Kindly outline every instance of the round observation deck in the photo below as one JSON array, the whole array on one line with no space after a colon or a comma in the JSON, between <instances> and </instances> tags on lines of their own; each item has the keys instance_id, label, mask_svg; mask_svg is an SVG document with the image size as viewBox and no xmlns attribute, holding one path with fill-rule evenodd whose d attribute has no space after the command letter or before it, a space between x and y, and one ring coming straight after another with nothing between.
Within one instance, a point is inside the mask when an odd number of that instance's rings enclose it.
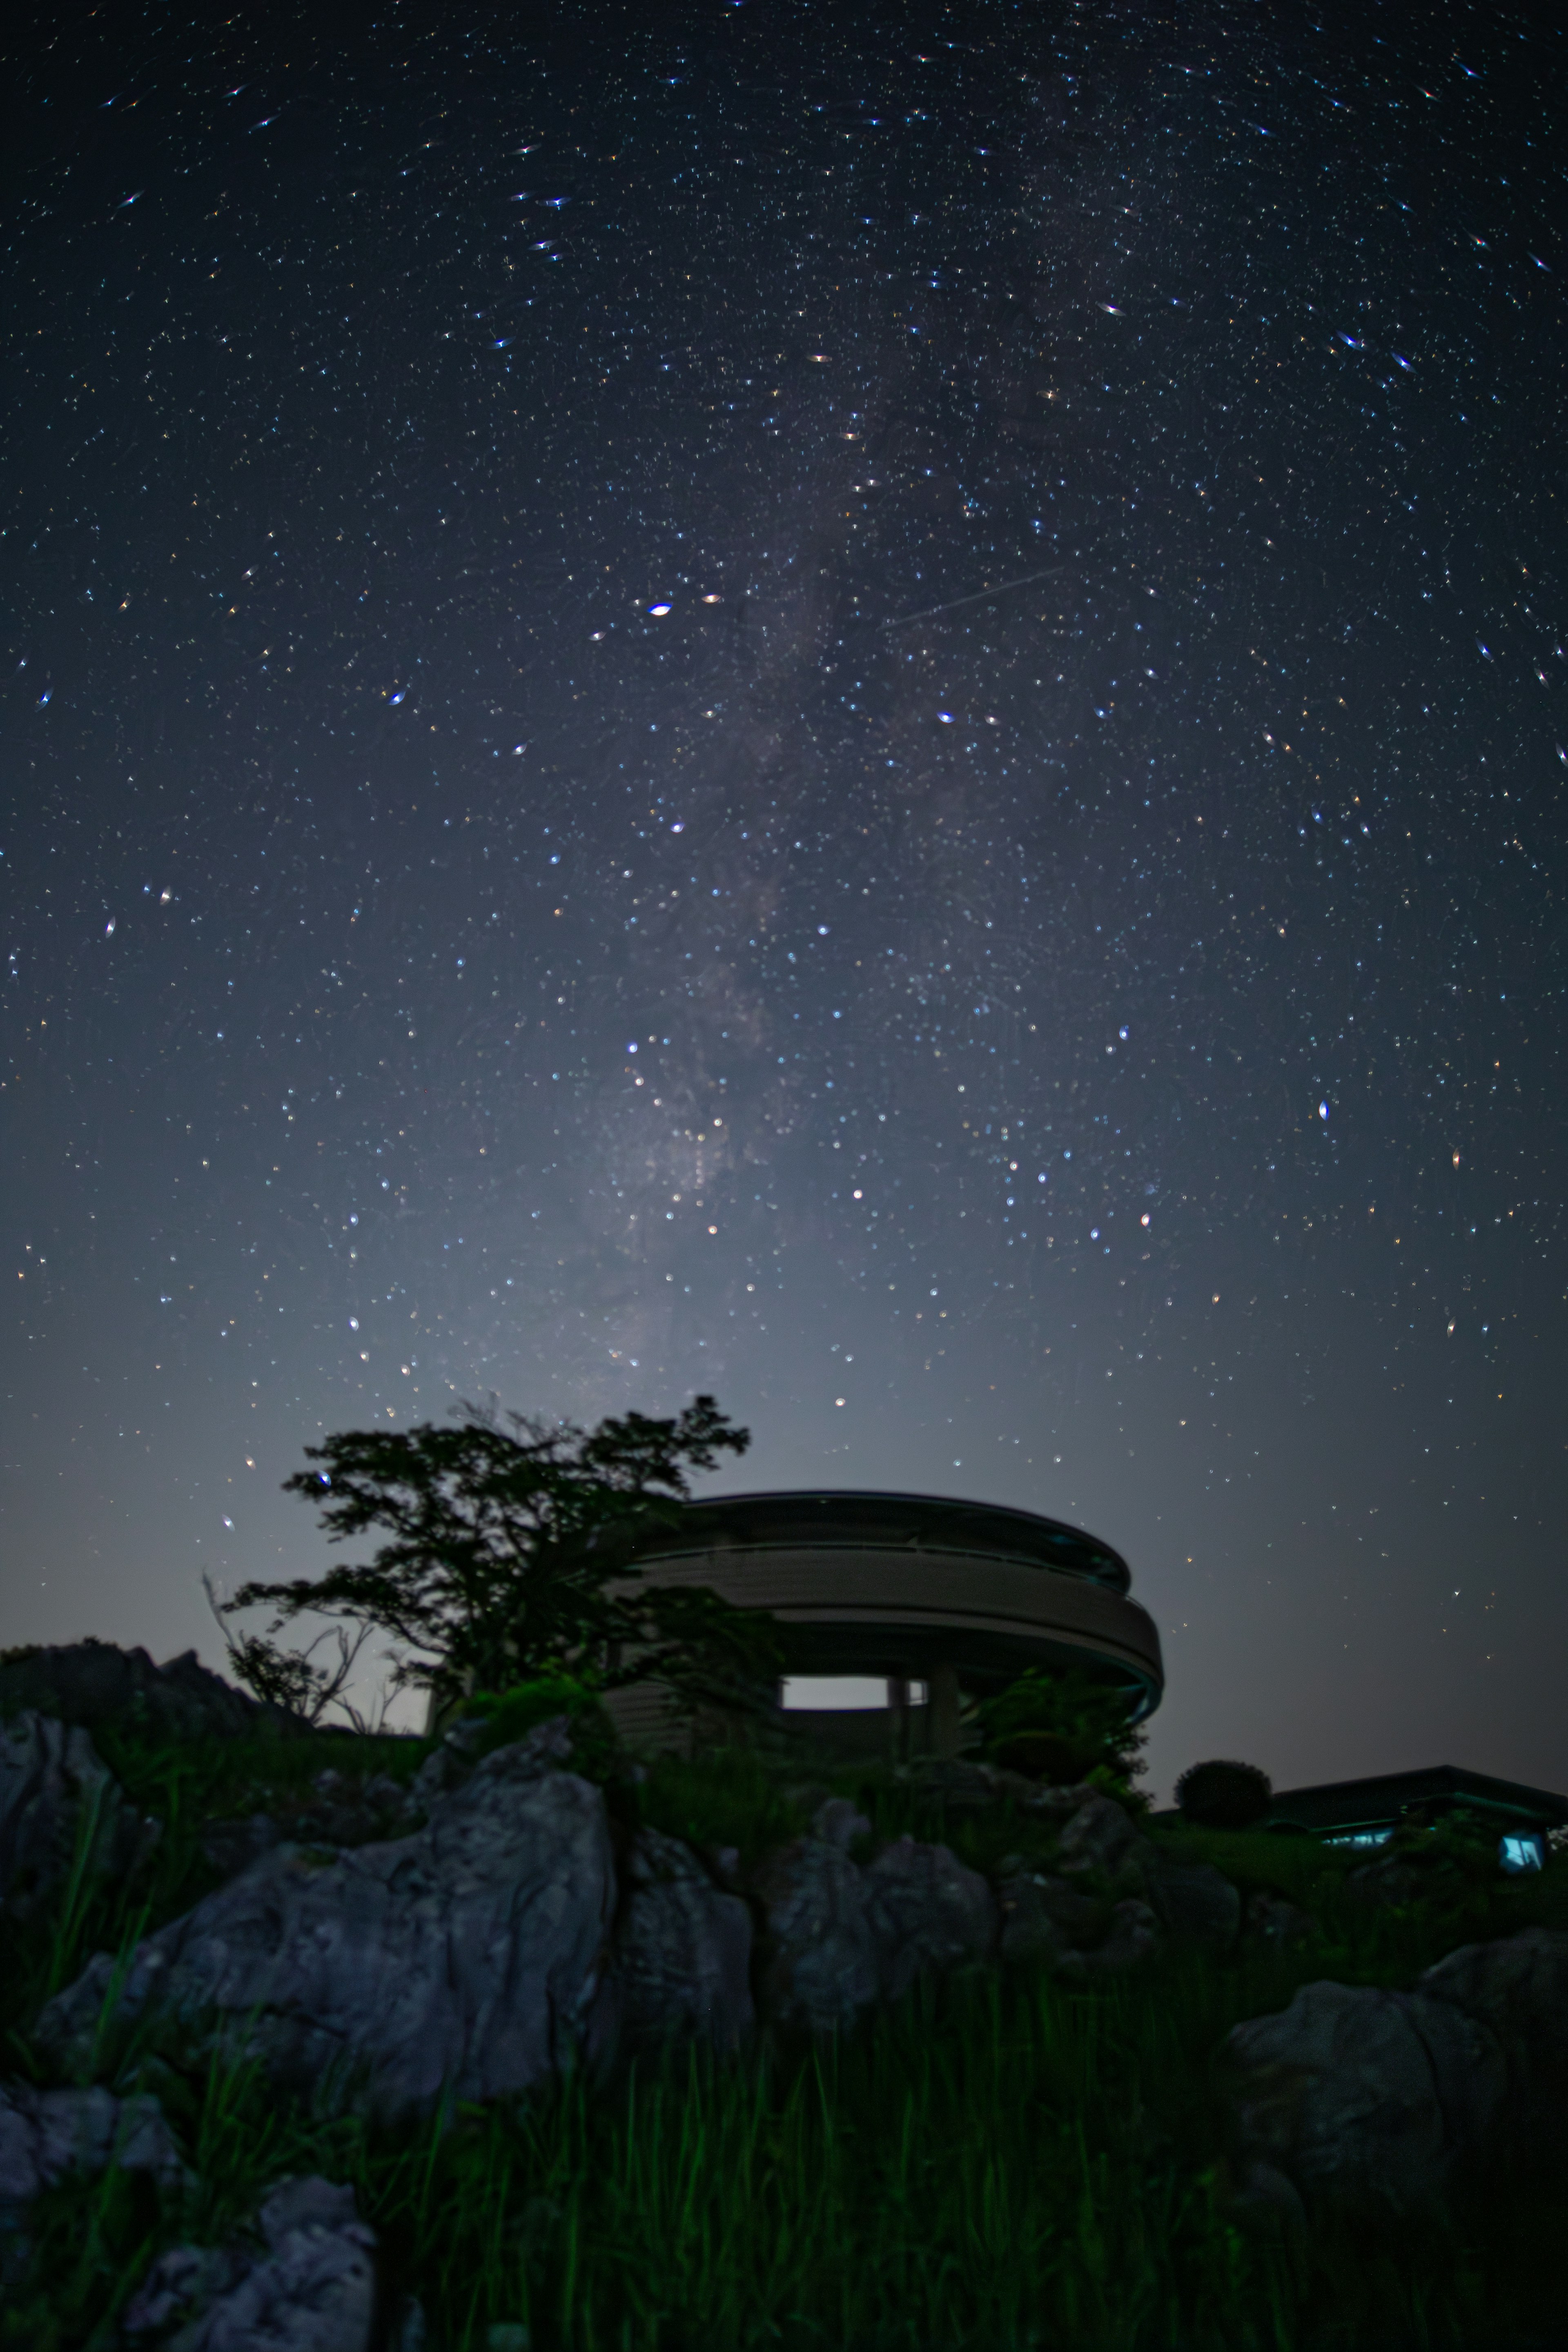
<instances>
[{"instance_id":1,"label":"round observation deck","mask_svg":"<svg viewBox=\"0 0 1568 2352\"><path fill-rule=\"evenodd\" d=\"M851 1490L808 1490L721 1496L684 1505L677 1520L638 1536L633 1554L643 1574L660 1582L710 1586L731 1603L769 1611L776 1622L788 1677L884 1677L892 1687L923 1681L955 1725L959 1694L984 1696L1031 1667L1083 1671L1127 1693L1134 1721L1152 1712L1163 1691L1159 1633L1146 1612L1129 1597L1130 1569L1114 1549L1081 1530L1027 1511L939 1496Z\"/></svg>"}]
</instances>

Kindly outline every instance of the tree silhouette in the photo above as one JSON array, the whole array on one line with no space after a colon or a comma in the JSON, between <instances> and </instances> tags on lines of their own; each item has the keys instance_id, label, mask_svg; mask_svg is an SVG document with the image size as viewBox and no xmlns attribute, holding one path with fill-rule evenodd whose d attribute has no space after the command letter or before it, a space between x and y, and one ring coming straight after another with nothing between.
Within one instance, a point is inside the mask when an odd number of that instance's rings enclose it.
<instances>
[{"instance_id":1,"label":"tree silhouette","mask_svg":"<svg viewBox=\"0 0 1568 2352\"><path fill-rule=\"evenodd\" d=\"M751 1439L702 1395L673 1420L634 1413L604 1419L594 1430L468 1405L458 1426L340 1433L305 1452L316 1467L286 1479L285 1489L315 1502L334 1544L379 1529L385 1537L368 1563L334 1566L320 1580L245 1584L224 1612L268 1604L278 1612L269 1633L304 1612L335 1613L389 1634L402 1646L395 1680L430 1691L438 1708L477 1690L499 1691L552 1671L587 1672L608 1688L657 1676L689 1698L736 1702L777 1673L771 1618L730 1605L708 1587L661 1588L647 1580L634 1556L638 1535L678 1521L692 1472L714 1468L721 1453L743 1454Z\"/></svg>"}]
</instances>

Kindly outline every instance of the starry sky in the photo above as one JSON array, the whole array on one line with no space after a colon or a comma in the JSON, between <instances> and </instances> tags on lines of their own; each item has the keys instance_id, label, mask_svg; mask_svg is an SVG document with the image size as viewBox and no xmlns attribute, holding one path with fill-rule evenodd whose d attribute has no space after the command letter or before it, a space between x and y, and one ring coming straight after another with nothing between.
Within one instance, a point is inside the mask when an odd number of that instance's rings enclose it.
<instances>
[{"instance_id":1,"label":"starry sky","mask_svg":"<svg viewBox=\"0 0 1568 2352\"><path fill-rule=\"evenodd\" d=\"M1040 1508L1122 1549L1168 1663L1149 1782L1214 1753L1260 1762L1279 1785L1447 1761L1567 1788L1563 1150L1568 593L1563 551L1564 47L1552 12L1448 5L808 5L794 0L415 11L51 8L11 50L4 249L5 1213L14 1301L4 1332L4 1642L100 1636L223 1657L198 1581L315 1572L329 1554L284 1479L325 1430L444 1417L459 1398L581 1419L714 1393L755 1440L711 1486L899 1486Z\"/></svg>"}]
</instances>

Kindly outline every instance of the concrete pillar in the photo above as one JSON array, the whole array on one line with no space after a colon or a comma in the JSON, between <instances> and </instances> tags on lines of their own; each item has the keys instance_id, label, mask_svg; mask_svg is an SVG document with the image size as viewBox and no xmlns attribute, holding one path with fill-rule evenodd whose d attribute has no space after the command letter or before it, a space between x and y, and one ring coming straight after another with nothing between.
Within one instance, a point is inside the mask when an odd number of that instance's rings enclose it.
<instances>
[{"instance_id":1,"label":"concrete pillar","mask_svg":"<svg viewBox=\"0 0 1568 2352\"><path fill-rule=\"evenodd\" d=\"M938 1758L953 1758L958 1755L960 1743L960 1692L956 1670L949 1664L939 1664L931 1670L928 1689L931 1727L931 1752Z\"/></svg>"}]
</instances>

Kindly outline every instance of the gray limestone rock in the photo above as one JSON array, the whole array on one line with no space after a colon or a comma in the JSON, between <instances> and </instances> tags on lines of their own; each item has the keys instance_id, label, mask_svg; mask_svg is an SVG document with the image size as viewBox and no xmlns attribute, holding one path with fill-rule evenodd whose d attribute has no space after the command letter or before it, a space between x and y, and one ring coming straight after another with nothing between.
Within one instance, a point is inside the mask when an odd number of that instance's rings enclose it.
<instances>
[{"instance_id":1,"label":"gray limestone rock","mask_svg":"<svg viewBox=\"0 0 1568 2352\"><path fill-rule=\"evenodd\" d=\"M767 1946L761 1991L765 2011L776 2021L821 2032L846 2027L877 1998L881 1981L877 1940L869 1915L865 1875L838 1844L806 1836L768 1856L753 1878L753 1889L764 1915Z\"/></svg>"},{"instance_id":2,"label":"gray limestone rock","mask_svg":"<svg viewBox=\"0 0 1568 2352\"><path fill-rule=\"evenodd\" d=\"M610 1954L586 2030L589 2054L599 2063L673 2040L696 2040L724 2054L731 2053L750 2033L755 2020L749 1979L753 1929L749 1906L739 1895L719 1889L683 1842L646 1828L636 1838L622 1863L623 1896Z\"/></svg>"},{"instance_id":3,"label":"gray limestone rock","mask_svg":"<svg viewBox=\"0 0 1568 2352\"><path fill-rule=\"evenodd\" d=\"M29 1709L0 1727L0 1903L16 1917L35 1912L69 1872L84 1842L90 1874L129 1874L151 1853L160 1832L157 1822L138 1818L96 1750L88 1732Z\"/></svg>"},{"instance_id":4,"label":"gray limestone rock","mask_svg":"<svg viewBox=\"0 0 1568 2352\"><path fill-rule=\"evenodd\" d=\"M1060 1833L1058 1856L1061 1869L1068 1872L1098 1871L1111 1874L1128 1856L1138 1836L1133 1822L1122 1807L1100 1792L1090 1792L1068 1820Z\"/></svg>"},{"instance_id":5,"label":"gray limestone rock","mask_svg":"<svg viewBox=\"0 0 1568 2352\"><path fill-rule=\"evenodd\" d=\"M151 2172L171 2187L189 2177L156 2097L142 2093L121 2099L104 2088L37 2090L23 2082L0 2085L0 2205L22 2206L69 2175L94 2178L113 2165L123 2170Z\"/></svg>"},{"instance_id":6,"label":"gray limestone rock","mask_svg":"<svg viewBox=\"0 0 1568 2352\"><path fill-rule=\"evenodd\" d=\"M1401 2211L1429 2204L1445 2194L1459 2162L1481 2149L1501 2109L1507 2083L1504 2060L1494 2034L1445 2000L1321 1981L1300 1988L1286 2011L1235 2027L1226 2041L1242 2162L1281 2173L1307 2200L1328 2198L1348 2206L1381 2201Z\"/></svg>"},{"instance_id":7,"label":"gray limestone rock","mask_svg":"<svg viewBox=\"0 0 1568 2352\"><path fill-rule=\"evenodd\" d=\"M1136 1898L1127 1898L1113 1905L1109 1928L1102 1940L1091 1949L1071 1949L1062 1954L1058 1963L1058 1973L1068 1977L1089 1977L1126 1974L1158 1948L1161 1938L1160 1922L1150 1906Z\"/></svg>"},{"instance_id":8,"label":"gray limestone rock","mask_svg":"<svg viewBox=\"0 0 1568 2352\"><path fill-rule=\"evenodd\" d=\"M1561 2137L1563 2115L1568 2104L1568 1931L1533 1927L1497 1940L1462 1947L1427 1970L1418 1981L1417 1994L1448 2003L1486 2031L1500 2050L1507 2076L1507 2123L1510 2138L1540 2145Z\"/></svg>"},{"instance_id":9,"label":"gray limestone rock","mask_svg":"<svg viewBox=\"0 0 1568 2352\"><path fill-rule=\"evenodd\" d=\"M567 1740L563 1718L486 1758L419 1833L325 1858L285 1844L137 1948L117 1993L115 2016L200 2034L201 2044L254 2055L279 2084L331 2105L357 2084L370 2113L384 2119L426 2108L445 2095L473 2101L522 2090L554 2069L592 2001L615 1905L615 1875L603 1795L593 1784L552 1765ZM113 1990L113 1964L104 1955L42 2012L36 2032L41 2049L68 2063L90 2048L100 2008Z\"/></svg>"},{"instance_id":10,"label":"gray limestone rock","mask_svg":"<svg viewBox=\"0 0 1568 2352\"><path fill-rule=\"evenodd\" d=\"M996 1892L1001 1916L1000 1957L1006 1961L1055 1958L1074 1948L1089 1948L1102 1940L1107 1926L1107 1907L1065 1878L1031 1869L1011 1857L998 1880Z\"/></svg>"},{"instance_id":11,"label":"gray limestone rock","mask_svg":"<svg viewBox=\"0 0 1568 2352\"><path fill-rule=\"evenodd\" d=\"M1243 1931L1249 1938L1270 1943L1305 1942L1317 1937L1321 1930L1314 1916L1269 1890L1256 1890L1246 1899Z\"/></svg>"},{"instance_id":12,"label":"gray limestone rock","mask_svg":"<svg viewBox=\"0 0 1568 2352\"><path fill-rule=\"evenodd\" d=\"M175 2247L158 2260L128 2306L122 2321L123 2335L135 2347L163 2346L166 2352L370 2352L376 2319L375 2235L357 2216L353 2189L314 2178L284 2181L268 2196L256 2220L260 2246L241 2240L221 2249Z\"/></svg>"},{"instance_id":13,"label":"gray limestone rock","mask_svg":"<svg viewBox=\"0 0 1568 2352\"><path fill-rule=\"evenodd\" d=\"M858 1838L870 1834L870 1822L849 1800L840 1797L830 1797L818 1806L813 1817L811 1831L813 1835L847 1853Z\"/></svg>"},{"instance_id":14,"label":"gray limestone rock","mask_svg":"<svg viewBox=\"0 0 1568 2352\"><path fill-rule=\"evenodd\" d=\"M919 1843L906 1835L886 1847L865 1871L868 1916L878 1955L882 1997L899 2000L921 1975L990 1958L998 1941L998 1907L986 1880L959 1862L945 1845Z\"/></svg>"},{"instance_id":15,"label":"gray limestone rock","mask_svg":"<svg viewBox=\"0 0 1568 2352\"><path fill-rule=\"evenodd\" d=\"M1238 1888L1213 1865L1202 1863L1182 1863L1167 1857L1148 1841L1140 1841L1144 1852L1139 1856L1146 1897L1164 1927L1174 1937L1223 1949L1234 1945L1241 1926L1242 1902Z\"/></svg>"}]
</instances>

